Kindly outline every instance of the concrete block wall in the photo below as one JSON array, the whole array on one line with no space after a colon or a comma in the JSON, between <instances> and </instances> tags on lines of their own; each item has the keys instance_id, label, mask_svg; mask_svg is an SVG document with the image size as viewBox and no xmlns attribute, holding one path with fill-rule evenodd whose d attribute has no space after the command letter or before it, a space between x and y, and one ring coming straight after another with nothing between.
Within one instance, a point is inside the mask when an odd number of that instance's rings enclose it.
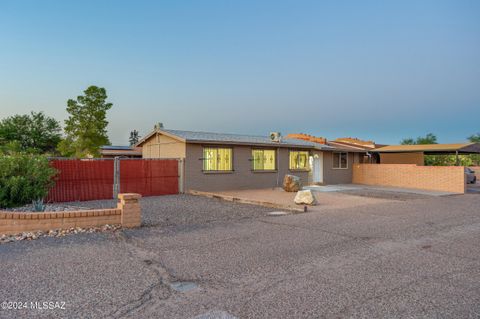
<instances>
[{"instance_id":1,"label":"concrete block wall","mask_svg":"<svg viewBox=\"0 0 480 319\"><path fill-rule=\"evenodd\" d=\"M108 224L120 224L124 227L138 227L141 223L141 212L140 205L138 201L141 195L137 194L118 194L120 200L117 207L118 208L90 210L83 210L63 212L14 212L4 211L0 212L0 235L6 234L6 235L32 231L46 231L56 229L63 229L75 227L80 227L84 228L100 226Z\"/></svg>"},{"instance_id":2,"label":"concrete block wall","mask_svg":"<svg viewBox=\"0 0 480 319\"><path fill-rule=\"evenodd\" d=\"M466 189L466 181L464 171L464 167L460 166L420 166L409 164L354 164L353 169L353 183L360 184L384 186L408 188L447 192L458 193L465 193Z\"/></svg>"}]
</instances>

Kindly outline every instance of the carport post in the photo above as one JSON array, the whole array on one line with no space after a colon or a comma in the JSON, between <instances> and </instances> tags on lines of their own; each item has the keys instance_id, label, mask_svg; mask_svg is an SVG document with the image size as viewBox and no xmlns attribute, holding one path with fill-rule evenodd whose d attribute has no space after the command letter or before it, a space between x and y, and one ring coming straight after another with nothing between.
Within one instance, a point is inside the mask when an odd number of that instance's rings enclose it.
<instances>
[{"instance_id":1,"label":"carport post","mask_svg":"<svg viewBox=\"0 0 480 319\"><path fill-rule=\"evenodd\" d=\"M456 166L459 166L459 154L457 149L456 154Z\"/></svg>"}]
</instances>

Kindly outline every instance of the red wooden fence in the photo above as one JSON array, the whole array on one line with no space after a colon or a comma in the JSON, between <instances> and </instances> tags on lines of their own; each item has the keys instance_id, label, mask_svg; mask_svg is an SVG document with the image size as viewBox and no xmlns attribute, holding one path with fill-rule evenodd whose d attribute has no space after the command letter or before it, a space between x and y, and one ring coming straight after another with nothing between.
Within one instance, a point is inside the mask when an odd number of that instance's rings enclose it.
<instances>
[{"instance_id":1,"label":"red wooden fence","mask_svg":"<svg viewBox=\"0 0 480 319\"><path fill-rule=\"evenodd\" d=\"M138 193L144 196L149 196L171 194L178 194L178 160L166 159L161 160L155 159L146 159L142 160L136 159L122 159L120 162L120 193Z\"/></svg>"},{"instance_id":2,"label":"red wooden fence","mask_svg":"<svg viewBox=\"0 0 480 319\"><path fill-rule=\"evenodd\" d=\"M58 170L55 186L51 189L46 199L47 202L56 202L81 201L103 199L112 199L114 194L114 185L115 167L113 159L53 159L50 164ZM141 194L143 196L149 196L171 194L177 194L179 190L178 179L178 160L148 159L119 159L119 188L120 192L133 192Z\"/></svg>"},{"instance_id":3,"label":"red wooden fence","mask_svg":"<svg viewBox=\"0 0 480 319\"><path fill-rule=\"evenodd\" d=\"M87 160L64 159L60 160L52 160L50 164L58 170L55 186L50 191L47 197L47 202L85 201L88 200L105 199L109 199L113 198L114 164L114 160Z\"/></svg>"}]
</instances>

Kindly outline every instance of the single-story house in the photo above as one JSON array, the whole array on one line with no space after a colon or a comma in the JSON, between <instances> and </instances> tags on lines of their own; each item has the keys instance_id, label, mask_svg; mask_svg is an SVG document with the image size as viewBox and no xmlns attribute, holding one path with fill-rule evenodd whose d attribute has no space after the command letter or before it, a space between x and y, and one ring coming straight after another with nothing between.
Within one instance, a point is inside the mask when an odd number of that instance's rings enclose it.
<instances>
[{"instance_id":1,"label":"single-story house","mask_svg":"<svg viewBox=\"0 0 480 319\"><path fill-rule=\"evenodd\" d=\"M141 147L125 146L119 146L105 145L100 147L100 154L102 158L113 158L117 157L132 158L141 158L142 156L142 152Z\"/></svg>"},{"instance_id":2,"label":"single-story house","mask_svg":"<svg viewBox=\"0 0 480 319\"><path fill-rule=\"evenodd\" d=\"M241 189L264 188L281 186L285 174L292 174L300 177L304 184L329 184L352 183L352 164L363 162L366 154L365 148L348 145L340 145L334 146L306 140L293 138L283 138L277 133L273 133L269 136L259 136L188 131L164 129L162 125L157 125L153 131L141 139L135 146L142 147L142 158L176 158L182 160L183 170L183 183L185 191L193 190L210 191Z\"/></svg>"}]
</instances>

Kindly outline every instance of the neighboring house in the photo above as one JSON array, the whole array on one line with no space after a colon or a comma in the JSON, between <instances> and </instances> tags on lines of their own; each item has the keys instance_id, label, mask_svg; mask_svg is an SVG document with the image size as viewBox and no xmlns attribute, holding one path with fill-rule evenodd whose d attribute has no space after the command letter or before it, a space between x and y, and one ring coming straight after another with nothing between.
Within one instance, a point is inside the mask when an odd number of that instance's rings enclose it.
<instances>
[{"instance_id":1,"label":"neighboring house","mask_svg":"<svg viewBox=\"0 0 480 319\"><path fill-rule=\"evenodd\" d=\"M287 174L292 174L301 178L304 184L316 183L321 184L351 183L352 179L352 164L360 162L365 151L344 146L340 147L335 147L325 144L290 138L279 138L274 134L270 136L257 136L174 130L164 129L158 125L154 130L139 141L136 146L142 146L143 158L177 158L183 160L184 182L185 191L192 190L215 191L221 190L263 188L282 186L283 177Z\"/></svg>"},{"instance_id":2,"label":"neighboring house","mask_svg":"<svg viewBox=\"0 0 480 319\"><path fill-rule=\"evenodd\" d=\"M100 153L102 158L113 158L117 157L136 158L141 158L142 156L142 151L141 147L123 146L114 146L106 145L101 147L100 148Z\"/></svg>"}]
</instances>

